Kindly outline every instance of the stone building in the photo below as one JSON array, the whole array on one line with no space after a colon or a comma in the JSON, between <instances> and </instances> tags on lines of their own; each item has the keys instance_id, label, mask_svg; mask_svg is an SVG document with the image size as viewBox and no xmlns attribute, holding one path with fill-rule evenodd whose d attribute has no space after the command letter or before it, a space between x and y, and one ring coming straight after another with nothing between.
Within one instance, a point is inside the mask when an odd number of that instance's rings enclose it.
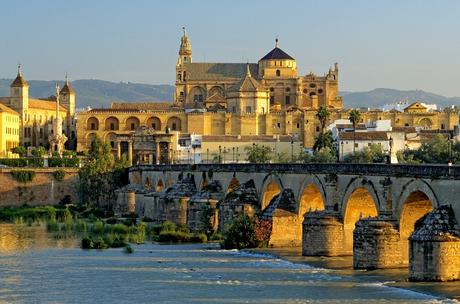
<instances>
[{"instance_id":1,"label":"stone building","mask_svg":"<svg viewBox=\"0 0 460 304\"><path fill-rule=\"evenodd\" d=\"M244 150L245 146L253 144L242 139L257 138L260 144L280 148L280 152L290 155L294 146L296 155L301 143L303 148L312 148L315 140L320 131L320 124L316 116L317 107L326 106L330 111L329 123L339 119L348 119L350 109L342 109L342 100L339 94L339 71L337 63L323 76L311 74L298 76L296 60L281 49L277 40L274 48L256 63L201 63L193 61L191 43L184 29L180 44L176 68L176 89L173 103L157 103L153 102L133 103L113 103L110 109L93 109L78 113L78 151L86 150L96 135L112 144L113 154L129 154L131 138L138 129L150 129L151 134L179 133L179 135L201 135L203 140L201 153L219 155L219 146L227 151ZM458 114L453 112L428 111L421 106L419 110L397 111L366 110L361 112L361 124L369 121L390 120L393 127L419 126L426 129L453 129L459 122ZM171 154L176 152L172 146L168 146ZM288 144L278 144L280 138Z\"/></svg>"},{"instance_id":2,"label":"stone building","mask_svg":"<svg viewBox=\"0 0 460 304\"><path fill-rule=\"evenodd\" d=\"M66 146L67 149L76 149L76 143L75 102L75 93L66 76L65 84L59 92L60 100L59 106L56 100L56 95L41 99L33 98L29 97L29 83L24 79L20 66L16 77L10 86L10 96L6 97L0 97L0 103L3 107L11 110L17 113L18 133L19 138L16 140L19 144L27 147L50 146L49 139L53 134L53 122L57 115L57 110L61 119L62 129L68 140Z\"/></svg>"}]
</instances>

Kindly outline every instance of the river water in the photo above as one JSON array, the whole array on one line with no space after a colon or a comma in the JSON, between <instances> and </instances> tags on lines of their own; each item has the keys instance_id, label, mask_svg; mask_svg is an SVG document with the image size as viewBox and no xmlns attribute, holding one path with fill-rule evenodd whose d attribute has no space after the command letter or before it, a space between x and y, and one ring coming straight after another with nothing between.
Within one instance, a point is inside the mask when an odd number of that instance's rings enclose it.
<instances>
[{"instance_id":1,"label":"river water","mask_svg":"<svg viewBox=\"0 0 460 304\"><path fill-rule=\"evenodd\" d=\"M0 224L0 303L290 303L460 303L452 298L460 297L460 283L420 283L416 284L404 282L406 270L397 270L393 272L361 272L350 269L349 260L339 259L304 258L295 250L279 250L271 252L246 252L219 250L216 245L161 245L148 243L134 247L134 254L125 254L120 248L99 251L80 250L77 240L57 240L42 227L29 227L14 225ZM323 267L332 266L334 270Z\"/></svg>"}]
</instances>

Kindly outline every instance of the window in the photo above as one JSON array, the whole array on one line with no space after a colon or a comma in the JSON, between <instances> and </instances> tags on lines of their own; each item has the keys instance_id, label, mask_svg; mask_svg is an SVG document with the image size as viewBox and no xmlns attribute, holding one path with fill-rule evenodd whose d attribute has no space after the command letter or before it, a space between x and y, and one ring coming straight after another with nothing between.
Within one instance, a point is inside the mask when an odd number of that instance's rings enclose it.
<instances>
[{"instance_id":1,"label":"window","mask_svg":"<svg viewBox=\"0 0 460 304\"><path fill-rule=\"evenodd\" d=\"M316 96L316 93L314 92L310 92L309 96L312 97L312 96Z\"/></svg>"},{"instance_id":2,"label":"window","mask_svg":"<svg viewBox=\"0 0 460 304\"><path fill-rule=\"evenodd\" d=\"M308 93L308 90L307 89L303 89L303 93L306 94Z\"/></svg>"},{"instance_id":3,"label":"window","mask_svg":"<svg viewBox=\"0 0 460 304\"><path fill-rule=\"evenodd\" d=\"M95 130L96 128L96 127L95 123L91 123L91 130Z\"/></svg>"},{"instance_id":4,"label":"window","mask_svg":"<svg viewBox=\"0 0 460 304\"><path fill-rule=\"evenodd\" d=\"M280 128L281 126L281 124L279 123L277 123L277 127Z\"/></svg>"},{"instance_id":5,"label":"window","mask_svg":"<svg viewBox=\"0 0 460 304\"><path fill-rule=\"evenodd\" d=\"M275 101L274 96L270 96L270 103L271 105L274 104Z\"/></svg>"},{"instance_id":6,"label":"window","mask_svg":"<svg viewBox=\"0 0 460 304\"><path fill-rule=\"evenodd\" d=\"M316 132L319 132L320 131L320 127L318 126L316 126Z\"/></svg>"},{"instance_id":7,"label":"window","mask_svg":"<svg viewBox=\"0 0 460 304\"><path fill-rule=\"evenodd\" d=\"M151 126L152 128L156 130L156 123L152 123Z\"/></svg>"},{"instance_id":8,"label":"window","mask_svg":"<svg viewBox=\"0 0 460 304\"><path fill-rule=\"evenodd\" d=\"M358 143L355 143L354 147L355 145L355 148L358 148Z\"/></svg>"},{"instance_id":9,"label":"window","mask_svg":"<svg viewBox=\"0 0 460 304\"><path fill-rule=\"evenodd\" d=\"M270 92L274 92L274 88L272 86L270 89Z\"/></svg>"},{"instance_id":10,"label":"window","mask_svg":"<svg viewBox=\"0 0 460 304\"><path fill-rule=\"evenodd\" d=\"M184 94L185 93L181 91L180 94L180 96L183 96Z\"/></svg>"},{"instance_id":11,"label":"window","mask_svg":"<svg viewBox=\"0 0 460 304\"><path fill-rule=\"evenodd\" d=\"M290 103L290 96L285 96L285 104L289 105Z\"/></svg>"},{"instance_id":12,"label":"window","mask_svg":"<svg viewBox=\"0 0 460 304\"><path fill-rule=\"evenodd\" d=\"M296 126L298 130L300 127L300 123L297 123Z\"/></svg>"},{"instance_id":13,"label":"window","mask_svg":"<svg viewBox=\"0 0 460 304\"><path fill-rule=\"evenodd\" d=\"M172 124L172 130L175 131L177 130L177 126L175 122L173 123Z\"/></svg>"},{"instance_id":14,"label":"window","mask_svg":"<svg viewBox=\"0 0 460 304\"><path fill-rule=\"evenodd\" d=\"M110 130L115 130L115 125L112 121L112 123L110 123Z\"/></svg>"},{"instance_id":15,"label":"window","mask_svg":"<svg viewBox=\"0 0 460 304\"><path fill-rule=\"evenodd\" d=\"M407 123L405 123L405 126L408 127L410 125Z\"/></svg>"},{"instance_id":16,"label":"window","mask_svg":"<svg viewBox=\"0 0 460 304\"><path fill-rule=\"evenodd\" d=\"M318 94L322 94L323 93L323 89L319 88L321 89L318 89Z\"/></svg>"},{"instance_id":17,"label":"window","mask_svg":"<svg viewBox=\"0 0 460 304\"><path fill-rule=\"evenodd\" d=\"M315 88L316 86L316 84L314 83L310 83L309 86L311 88Z\"/></svg>"},{"instance_id":18,"label":"window","mask_svg":"<svg viewBox=\"0 0 460 304\"><path fill-rule=\"evenodd\" d=\"M232 108L232 112L235 113L236 113L236 108L234 105Z\"/></svg>"},{"instance_id":19,"label":"window","mask_svg":"<svg viewBox=\"0 0 460 304\"><path fill-rule=\"evenodd\" d=\"M187 57L184 57L183 59L184 63L187 63Z\"/></svg>"},{"instance_id":20,"label":"window","mask_svg":"<svg viewBox=\"0 0 460 304\"><path fill-rule=\"evenodd\" d=\"M183 81L187 80L186 79L186 73L184 70L183 75Z\"/></svg>"},{"instance_id":21,"label":"window","mask_svg":"<svg viewBox=\"0 0 460 304\"><path fill-rule=\"evenodd\" d=\"M131 130L135 130L135 123L131 123L131 124L130 127L131 125Z\"/></svg>"},{"instance_id":22,"label":"window","mask_svg":"<svg viewBox=\"0 0 460 304\"><path fill-rule=\"evenodd\" d=\"M278 76L279 78L280 74L280 70L276 70L276 76Z\"/></svg>"},{"instance_id":23,"label":"window","mask_svg":"<svg viewBox=\"0 0 460 304\"><path fill-rule=\"evenodd\" d=\"M290 88L288 86L285 90L286 92L290 92Z\"/></svg>"},{"instance_id":24,"label":"window","mask_svg":"<svg viewBox=\"0 0 460 304\"><path fill-rule=\"evenodd\" d=\"M114 141L110 141L111 148L113 149L115 146L115 145Z\"/></svg>"},{"instance_id":25,"label":"window","mask_svg":"<svg viewBox=\"0 0 460 304\"><path fill-rule=\"evenodd\" d=\"M441 124L441 129L445 129L445 125L443 124Z\"/></svg>"},{"instance_id":26,"label":"window","mask_svg":"<svg viewBox=\"0 0 460 304\"><path fill-rule=\"evenodd\" d=\"M263 107L260 109L262 110L262 114L265 114L265 108Z\"/></svg>"},{"instance_id":27,"label":"window","mask_svg":"<svg viewBox=\"0 0 460 304\"><path fill-rule=\"evenodd\" d=\"M181 81L182 79L182 77L180 73L177 75L178 80Z\"/></svg>"}]
</instances>

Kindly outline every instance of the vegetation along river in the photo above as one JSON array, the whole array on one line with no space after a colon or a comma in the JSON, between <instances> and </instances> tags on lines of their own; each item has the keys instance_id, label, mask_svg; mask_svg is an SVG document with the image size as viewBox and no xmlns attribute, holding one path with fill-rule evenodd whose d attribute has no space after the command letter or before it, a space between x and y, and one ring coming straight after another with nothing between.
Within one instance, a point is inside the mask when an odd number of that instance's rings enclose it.
<instances>
[{"instance_id":1,"label":"vegetation along river","mask_svg":"<svg viewBox=\"0 0 460 304\"><path fill-rule=\"evenodd\" d=\"M329 259L301 257L297 250L279 250L251 251L219 250L217 244L160 245L149 242L142 245L133 245L134 253L128 254L121 249L93 250L82 250L78 239L57 239L42 226L29 227L25 225L0 224L0 303L293 303L457 303L460 298L460 283L410 283L405 280L407 269L387 271L355 271L350 268L351 260L344 258Z\"/></svg>"}]
</instances>

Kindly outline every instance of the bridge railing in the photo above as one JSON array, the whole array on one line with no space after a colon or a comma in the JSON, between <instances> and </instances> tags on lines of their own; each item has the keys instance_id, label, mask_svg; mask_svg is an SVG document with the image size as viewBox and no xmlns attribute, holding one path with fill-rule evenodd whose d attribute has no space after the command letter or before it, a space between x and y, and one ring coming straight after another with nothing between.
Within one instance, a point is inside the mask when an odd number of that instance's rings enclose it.
<instances>
[{"instance_id":1,"label":"bridge railing","mask_svg":"<svg viewBox=\"0 0 460 304\"><path fill-rule=\"evenodd\" d=\"M195 171L199 172L211 170L215 172L264 172L313 174L314 173L330 174L371 175L420 177L429 178L460 178L460 166L453 166L434 164L413 165L405 164L367 164L333 163L286 164L279 163L275 164L263 164L249 163L237 164L234 163L230 164L197 164L193 165L187 164L165 165L137 165L130 168L130 172L141 171L173 171L188 172Z\"/></svg>"}]
</instances>

